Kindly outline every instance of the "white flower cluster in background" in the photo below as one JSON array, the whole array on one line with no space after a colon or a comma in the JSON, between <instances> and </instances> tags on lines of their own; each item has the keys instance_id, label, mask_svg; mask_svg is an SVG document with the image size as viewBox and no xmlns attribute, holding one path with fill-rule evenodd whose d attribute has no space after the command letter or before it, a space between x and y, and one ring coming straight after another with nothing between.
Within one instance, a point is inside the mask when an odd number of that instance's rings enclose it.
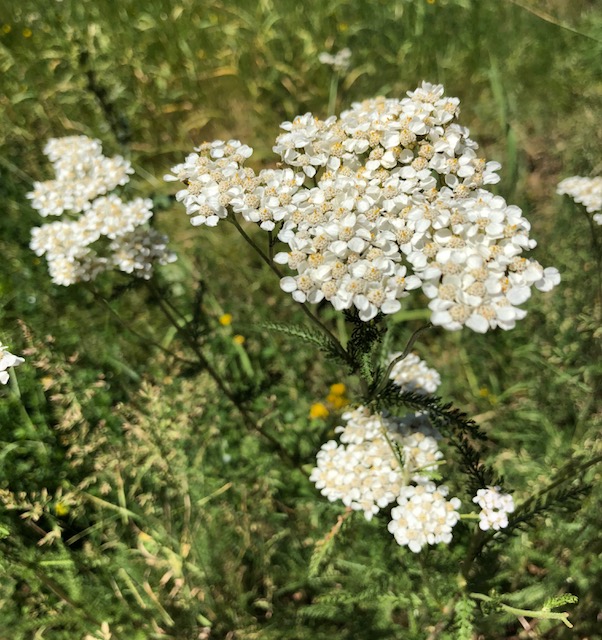
<instances>
[{"instance_id":1,"label":"white flower cluster in background","mask_svg":"<svg viewBox=\"0 0 602 640\"><path fill-rule=\"evenodd\" d=\"M490 529L499 530L508 526L508 514L514 512L515 508L514 502L511 495L501 493L500 487L487 487L489 488L477 490L477 495L473 498L473 502L477 504L481 509L479 516L479 525L480 529L485 531Z\"/></svg>"},{"instance_id":2,"label":"white flower cluster in background","mask_svg":"<svg viewBox=\"0 0 602 640\"><path fill-rule=\"evenodd\" d=\"M9 379L8 369L19 365L24 362L24 358L14 355L8 351L8 348L0 342L0 384L7 384Z\"/></svg>"},{"instance_id":3,"label":"white flower cluster in background","mask_svg":"<svg viewBox=\"0 0 602 640\"><path fill-rule=\"evenodd\" d=\"M343 73L347 71L350 65L352 52L349 48L344 48L335 54L331 54L327 52L320 53L318 58L320 63L331 66L336 73Z\"/></svg>"},{"instance_id":4,"label":"white flower cluster in background","mask_svg":"<svg viewBox=\"0 0 602 640\"><path fill-rule=\"evenodd\" d=\"M49 140L44 151L52 163L56 176L55 180L35 184L32 192L28 194L33 206L42 216L70 214L69 219L52 222L33 229L30 247L37 255L46 257L50 274L54 283L66 286L83 281L91 281L104 271L115 269L148 279L151 275L154 264L166 264L177 259L167 247L167 237L146 225L153 215L151 199L138 198L125 203L115 194L101 195L127 183L133 171L129 162L118 156L110 158L103 157L100 142L83 136L69 136L62 138Z\"/></svg>"},{"instance_id":5,"label":"white flower cluster in background","mask_svg":"<svg viewBox=\"0 0 602 640\"><path fill-rule=\"evenodd\" d=\"M469 136L469 130L457 123L459 99L446 97L442 86L425 83L401 100L380 98L354 104L350 110L322 121L309 113L284 123L273 150L282 158L282 168L255 173L242 165L253 151L238 141L206 143L185 159L166 179L184 181L185 188L176 193L195 224L215 225L219 219L238 214L268 231L277 230L279 239L289 247L275 256L275 262L288 266L294 274L282 278L280 286L298 302L328 301L338 310L357 309L360 319L368 321L380 313L391 314L401 309L401 300L420 287L429 299L432 323L454 331L466 326L480 333L498 327L509 330L527 313L519 307L530 297L532 287L548 292L561 280L557 270L521 256L537 244L529 237L530 225L520 210L486 189L497 182L499 165L478 155L478 145Z\"/></svg>"},{"instance_id":6,"label":"white flower cluster in background","mask_svg":"<svg viewBox=\"0 0 602 640\"><path fill-rule=\"evenodd\" d=\"M438 372L434 369L429 367L424 360L420 359L418 355L414 353L410 353L404 358L396 362L390 374L390 379L405 392L405 391L430 394L434 393L441 383L441 378ZM389 363L393 362L403 354L400 352L390 353L388 359Z\"/></svg>"},{"instance_id":7,"label":"white flower cluster in background","mask_svg":"<svg viewBox=\"0 0 602 640\"><path fill-rule=\"evenodd\" d=\"M602 177L595 177L591 178L587 177L573 176L563 180L558 184L557 191L560 194L565 194L570 196L576 202L583 205L586 209L588 213L594 213L593 219L597 224L602 225Z\"/></svg>"},{"instance_id":8,"label":"white flower cluster in background","mask_svg":"<svg viewBox=\"0 0 602 640\"><path fill-rule=\"evenodd\" d=\"M44 153L52 163L57 179L44 182L35 182L33 191L27 194L34 209L38 210L41 216L58 216L67 210L76 213L89 209L91 201L98 196L110 192L118 186L126 184L133 171L130 163L121 156L110 158L103 156L100 142L84 136L69 136L61 138L50 139L44 149Z\"/></svg>"}]
</instances>

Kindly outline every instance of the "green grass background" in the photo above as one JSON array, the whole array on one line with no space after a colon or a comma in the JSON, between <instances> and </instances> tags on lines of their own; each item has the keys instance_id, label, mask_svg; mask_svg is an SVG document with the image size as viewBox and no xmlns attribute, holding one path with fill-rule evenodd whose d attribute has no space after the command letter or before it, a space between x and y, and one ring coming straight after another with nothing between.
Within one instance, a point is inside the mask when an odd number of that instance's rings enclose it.
<instances>
[{"instance_id":1,"label":"green grass background","mask_svg":"<svg viewBox=\"0 0 602 640\"><path fill-rule=\"evenodd\" d=\"M309 405L324 398L331 383L346 382L353 400L354 384L340 369L289 340L251 327L267 320L302 322L294 305L230 229L192 229L181 207L173 206L162 176L203 140L237 137L254 147L257 168L274 162L271 147L281 122L307 110L325 117L330 85L330 70L318 62L319 52L352 49L352 67L339 86L337 109L379 94L399 98L423 80L440 83L461 100L461 118L488 157L503 162L499 192L526 212L539 245L532 256L562 272L562 284L550 294L535 294L527 306L529 314L514 331L487 334L431 332L419 341L418 352L442 373L442 394L478 420L493 442L485 454L520 500L540 488L573 455L593 455L600 447L602 368L598 263L590 225L580 208L554 194L557 182L566 176L602 174L602 7L598 1L386 0L169 2L0 0L0 246L1 338L18 354L29 348L27 364L16 371L22 399L4 392L0 404L0 489L26 493L44 507L39 529L63 528L62 540L39 546L40 531L19 516L26 508L0 510L0 639L101 637L101 623L109 623L111 638L202 638L203 627L212 627L211 638L602 638L602 558L600 473L589 474L595 488L565 512L541 517L533 527L513 537L487 563L480 590L499 589L515 607L539 608L547 596L573 592L581 602L570 606L573 631L547 620L526 633L514 617L486 611L453 612L459 557L454 549L433 549L418 557L396 548L382 523L348 518L320 556L314 552L344 511L319 497L304 472L338 420L309 421ZM43 264L28 248L30 229L41 222L24 197L33 181L51 178L42 150L47 138L74 134L100 138L106 154L121 153L132 159L137 174L124 193L154 197L157 226L171 235L180 260L163 271L161 283L188 316L202 308L205 343L223 372L254 398L255 408L272 419L273 434L298 465L289 465L258 433L243 431L233 410L202 373L180 366L137 340L82 287L53 287ZM124 322L168 348L181 348L144 286L114 293L111 303ZM401 349L421 320L410 311L393 318L393 346ZM55 507L75 486L79 495L65 515ZM233 315L233 327L222 327L217 320L225 311ZM474 632L457 625L476 616ZM246 336L243 348L232 343L234 333ZM324 309L323 318L336 327L336 317Z\"/></svg>"}]
</instances>

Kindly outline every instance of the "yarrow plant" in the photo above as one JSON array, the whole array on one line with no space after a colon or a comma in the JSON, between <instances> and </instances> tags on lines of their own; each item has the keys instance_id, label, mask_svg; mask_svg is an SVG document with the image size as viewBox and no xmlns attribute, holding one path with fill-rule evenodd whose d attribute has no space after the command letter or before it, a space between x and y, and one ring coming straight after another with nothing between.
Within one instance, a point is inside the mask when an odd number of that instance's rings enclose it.
<instances>
[{"instance_id":1,"label":"yarrow plant","mask_svg":"<svg viewBox=\"0 0 602 640\"><path fill-rule=\"evenodd\" d=\"M44 151L54 167L56 179L35 183L33 191L27 195L42 217L69 215L69 219L48 223L33 229L30 246L37 255L46 257L53 282L66 286L79 282L93 280L102 272L115 269L147 279L151 276L154 264L166 264L175 260L175 254L167 248L167 237L147 225L153 214L151 200L140 198L127 202L109 191L127 183L133 171L130 163L121 156L110 158L103 156L100 142L84 136L70 136L49 140Z\"/></svg>"},{"instance_id":2,"label":"yarrow plant","mask_svg":"<svg viewBox=\"0 0 602 640\"><path fill-rule=\"evenodd\" d=\"M380 98L357 103L340 115L321 120L309 112L284 123L273 148L281 161L279 168L256 171L246 165L253 150L238 140L203 143L164 179L184 183L175 198L184 205L194 226L216 226L223 220L233 222L280 277L280 287L302 305L325 302L371 328L369 323L400 311L404 299L421 289L428 300L432 324L454 331L465 326L481 334L497 327L508 330L527 314L520 306L530 297L532 287L547 292L560 282L559 272L522 255L537 244L529 235L530 225L520 210L486 188L499 182L500 164L481 157L467 129L458 123L459 99L446 97L442 86L424 83L401 100ZM392 509L389 529L398 543L418 553L425 545L450 542L461 504L439 480L444 455L438 446L443 434L430 423L428 412L421 410L398 417L387 411L364 404L342 414L344 424L334 429L340 440L330 440L321 447L310 478L326 498L363 513L368 520L397 500L398 506ZM440 376L415 354L396 351L385 360L386 379L372 386L373 396L396 387L399 399L409 395L416 406L425 406L441 382ZM509 524L500 514L511 512L508 501L494 501L495 490L483 488L481 526L498 529ZM242 229L238 217L269 233L267 256ZM366 342L378 341L378 335L366 333L347 348L364 354L363 365L354 360L351 368L365 374ZM325 418L330 411L322 402L310 410L310 418ZM288 246L285 251L273 252L276 239ZM287 266L291 275L283 275L277 265Z\"/></svg>"},{"instance_id":3,"label":"yarrow plant","mask_svg":"<svg viewBox=\"0 0 602 640\"><path fill-rule=\"evenodd\" d=\"M325 399L310 406L307 418L313 429L337 424L317 453L308 478L323 496L370 520L382 520L403 552L419 553L433 545L459 544L469 527L457 527L460 520L475 521L461 570L466 584L484 547L543 510L541 500L516 505L492 469L483 464L475 441L487 438L467 415L435 398L442 376L411 350L419 334L434 325L453 332L466 328L482 334L497 328L510 330L527 314L522 307L535 288L546 293L560 283L559 271L524 255L536 245L522 211L488 189L499 181L500 164L482 157L467 128L459 124L459 99L445 96L443 86L424 83L401 99L377 98L354 104L339 115L321 119L308 112L283 123L274 144L275 167L256 170L252 165L253 149L238 139L203 142L164 178L179 185L174 199L182 204L195 228L232 224L278 277L281 289L293 298L318 330L266 322L266 327L306 340L345 366L354 382L334 383ZM34 229L31 246L37 254L46 256L54 283L66 285L91 280L111 267L149 279L155 266L175 260L163 237L147 225L152 217L152 201L140 198L127 202L110 191L126 184L133 169L123 157L104 158L99 142L75 136L49 142L45 150L55 170L56 180L36 184L29 198L42 216L70 216ZM171 352L163 343L152 343L191 371L205 371L248 429L264 437L292 468L306 470L279 440L277 427L253 399L265 389L257 379L242 334L231 337L242 366L231 381L224 377L218 353L206 354L211 343L200 330L199 312L183 312L151 284L157 307L174 327L188 353ZM403 350L394 350L386 321L410 302L428 307L429 324L414 332ZM347 340L341 341L310 305L332 306L353 328ZM339 74L347 69L349 54L321 59ZM229 333L233 317L224 312L211 320L221 333ZM458 484L452 461L458 460L467 480ZM256 234L245 232L244 222L258 227ZM557 482L544 496L551 504ZM471 593L473 600L490 597Z\"/></svg>"}]
</instances>

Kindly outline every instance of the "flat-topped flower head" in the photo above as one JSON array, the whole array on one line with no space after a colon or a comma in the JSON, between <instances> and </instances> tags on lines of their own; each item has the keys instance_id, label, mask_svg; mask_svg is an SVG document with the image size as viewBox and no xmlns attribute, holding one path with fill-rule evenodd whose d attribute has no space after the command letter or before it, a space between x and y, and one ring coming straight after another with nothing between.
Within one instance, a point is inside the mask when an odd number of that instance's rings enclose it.
<instances>
[{"instance_id":1,"label":"flat-topped flower head","mask_svg":"<svg viewBox=\"0 0 602 640\"><path fill-rule=\"evenodd\" d=\"M479 528L485 531L490 529L499 530L508 526L508 514L514 512L515 508L514 502L511 495L501 493L501 488L496 486L478 490L476 495L473 500L481 509L479 516Z\"/></svg>"},{"instance_id":2,"label":"flat-topped flower head","mask_svg":"<svg viewBox=\"0 0 602 640\"><path fill-rule=\"evenodd\" d=\"M452 538L452 529L460 518L459 509L461 505L459 498L446 499L449 491L446 486L437 486L430 481L416 486L403 487L397 500L398 505L391 510L391 520L387 528L394 536L399 545L406 546L414 553L420 552L424 546L442 543L449 544Z\"/></svg>"},{"instance_id":3,"label":"flat-topped flower head","mask_svg":"<svg viewBox=\"0 0 602 640\"><path fill-rule=\"evenodd\" d=\"M109 192L118 186L126 184L133 171L129 162L118 156L107 158L103 156L100 142L83 136L70 136L63 138L49 140L43 152L51 159L57 180L34 184L34 191L27 195L42 216L69 213L69 218L43 225L32 230L31 249L39 256L45 256L53 283L65 286L94 279L103 272L113 268L145 278L150 277L153 262L163 265L176 259L174 254L166 248L166 238L146 225L153 216L151 199L137 198L128 202Z\"/></svg>"},{"instance_id":4,"label":"flat-topped flower head","mask_svg":"<svg viewBox=\"0 0 602 640\"><path fill-rule=\"evenodd\" d=\"M111 191L118 186L126 184L133 171L131 163L119 155L109 158L102 155L102 148L98 140L92 140L84 136L69 136L62 138L49 139L45 147L44 152L52 163L56 179L43 182L35 182L33 191L27 194L32 206L44 217L61 215L64 211L76 213L87 210L95 198Z\"/></svg>"},{"instance_id":5,"label":"flat-topped flower head","mask_svg":"<svg viewBox=\"0 0 602 640\"><path fill-rule=\"evenodd\" d=\"M428 299L432 323L452 331L467 327L480 334L494 328L511 329L526 313L520 306L529 299L533 287L547 292L560 281L558 271L521 255L537 245L529 236L530 226L520 210L485 188L499 181L499 163L484 159L467 128L458 123L459 99L446 96L442 85L424 83L401 99L377 98L354 104L347 111L323 120L308 112L283 123L273 149L282 162L279 168L255 173L240 166L248 156L241 143L207 143L174 168L167 180L182 180L186 185L175 197L183 202L194 224L213 226L222 218L237 214L276 235L288 247L275 255L275 261L291 271L281 279L281 288L299 303L328 301L336 310L356 310L361 321L398 312L411 292L422 288Z\"/></svg>"},{"instance_id":6,"label":"flat-topped flower head","mask_svg":"<svg viewBox=\"0 0 602 640\"><path fill-rule=\"evenodd\" d=\"M335 433L339 434L340 443L332 440L323 445L316 457L316 465L309 478L330 501L340 500L351 509L363 511L366 518L370 519L399 496L402 487L411 482L423 483L428 481L436 471L443 456L438 447L439 434L433 429L425 416L414 414L400 418L371 413L366 407L361 406L342 415L346 425L335 428Z\"/></svg>"}]
</instances>

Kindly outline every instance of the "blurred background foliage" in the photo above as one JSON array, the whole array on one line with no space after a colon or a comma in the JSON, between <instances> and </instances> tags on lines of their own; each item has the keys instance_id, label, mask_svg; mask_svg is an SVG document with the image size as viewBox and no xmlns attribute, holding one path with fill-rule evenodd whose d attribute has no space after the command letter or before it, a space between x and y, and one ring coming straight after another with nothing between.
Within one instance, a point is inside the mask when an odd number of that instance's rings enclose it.
<instances>
[{"instance_id":1,"label":"blurred background foliage","mask_svg":"<svg viewBox=\"0 0 602 640\"><path fill-rule=\"evenodd\" d=\"M572 609L573 631L547 620L527 632L514 617L474 610L468 601L454 599L459 549L433 549L418 556L397 548L380 521L367 523L320 498L306 478L315 452L337 423L336 413L323 420L309 420L310 404L325 399L330 383L345 382L352 402L355 384L329 362L260 327L262 320L303 322L293 304L229 229L192 229L182 209L173 205L161 176L202 140L237 137L254 147L257 167L274 163L271 148L281 122L307 111L326 116L331 70L317 61L319 52L352 49L352 67L340 82L337 110L379 93L398 98L424 80L440 83L461 100L462 120L489 158L503 162L499 192L524 209L539 243L533 256L560 269L564 282L551 294L532 297L527 318L512 332L446 334L436 329L421 337L417 351L442 373L444 397L474 416L492 439L488 457L520 501L539 489L570 456L599 452L602 379L599 277L591 230L580 208L554 194L557 182L566 176L602 174L602 8L597 0L370 0L215 2L152 0L145 2L0 0L0 198L1 304L2 340L28 359L0 404L0 545L0 638L20 639L231 638L601 638L602 565L600 472L592 475L593 491L564 515L541 517L534 527L506 541L481 588L513 594L512 605L540 608L546 596L572 592L581 599ZM167 348L181 349L146 288L119 281L100 283L123 323L98 304L86 287L53 287L43 264L28 248L30 229L40 221L24 197L34 181L51 177L42 149L48 137L83 134L102 140L106 154L121 153L132 159L137 174L124 192L154 198L157 226L170 234L180 260L162 271L160 284L187 316L202 315L203 340L221 371L251 397L286 454L256 432L243 432L237 415L206 376L145 345L123 327L130 326ZM392 318L392 347L401 349L420 320L424 300ZM333 313L322 309L325 320L344 332ZM233 314L232 326L218 322L223 313Z\"/></svg>"}]
</instances>

